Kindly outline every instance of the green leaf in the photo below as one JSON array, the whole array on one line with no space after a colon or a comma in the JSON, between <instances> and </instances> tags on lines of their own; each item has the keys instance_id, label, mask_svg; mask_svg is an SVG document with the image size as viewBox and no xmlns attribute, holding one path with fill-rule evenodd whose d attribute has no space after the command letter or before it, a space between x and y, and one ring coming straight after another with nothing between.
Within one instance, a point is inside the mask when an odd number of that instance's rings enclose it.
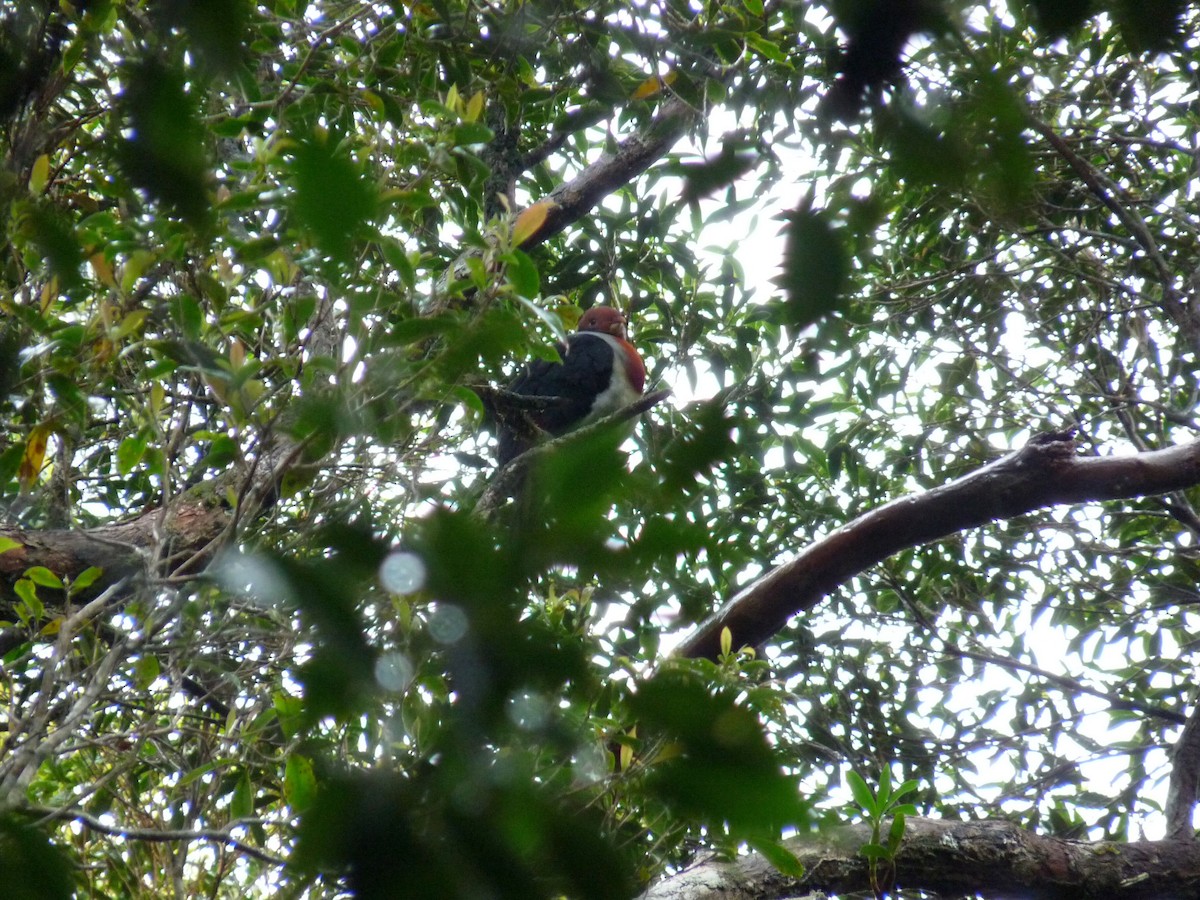
<instances>
[{"instance_id":1,"label":"green leaf","mask_svg":"<svg viewBox=\"0 0 1200 900\"><path fill-rule=\"evenodd\" d=\"M290 807L297 813L302 813L310 807L316 795L317 785L313 766L311 760L300 754L294 753L289 755L285 766L284 787L284 796Z\"/></svg>"},{"instance_id":2,"label":"green leaf","mask_svg":"<svg viewBox=\"0 0 1200 900\"><path fill-rule=\"evenodd\" d=\"M464 123L454 127L451 134L451 140L455 146L465 146L485 144L493 138L493 131L482 123Z\"/></svg>"},{"instance_id":3,"label":"green leaf","mask_svg":"<svg viewBox=\"0 0 1200 900\"><path fill-rule=\"evenodd\" d=\"M69 857L52 842L40 828L31 827L9 814L0 819L0 872L3 878L5 900L69 900L74 894L72 872L76 869Z\"/></svg>"},{"instance_id":4,"label":"green leaf","mask_svg":"<svg viewBox=\"0 0 1200 900\"><path fill-rule=\"evenodd\" d=\"M861 776L857 772L849 771L846 777L856 804L869 816L874 816L876 812L876 799L874 793Z\"/></svg>"},{"instance_id":5,"label":"green leaf","mask_svg":"<svg viewBox=\"0 0 1200 900\"><path fill-rule=\"evenodd\" d=\"M71 590L86 590L96 583L96 579L104 574L104 570L94 565L90 565L77 575L71 583Z\"/></svg>"},{"instance_id":6,"label":"green leaf","mask_svg":"<svg viewBox=\"0 0 1200 900\"><path fill-rule=\"evenodd\" d=\"M236 820L252 818L254 814L254 804L255 790L248 771L243 770L238 780L231 797L229 813L231 818Z\"/></svg>"},{"instance_id":7,"label":"green leaf","mask_svg":"<svg viewBox=\"0 0 1200 900\"><path fill-rule=\"evenodd\" d=\"M304 707L302 699L278 690L273 696L273 705L278 717L279 724L283 731L285 736L291 738L297 735L302 721Z\"/></svg>"},{"instance_id":8,"label":"green leaf","mask_svg":"<svg viewBox=\"0 0 1200 900\"><path fill-rule=\"evenodd\" d=\"M906 829L906 816L902 813L896 812L889 827L888 840L887 844L890 855L894 855L900 844L903 839Z\"/></svg>"},{"instance_id":9,"label":"green leaf","mask_svg":"<svg viewBox=\"0 0 1200 900\"><path fill-rule=\"evenodd\" d=\"M26 570L24 576L39 586L56 589L63 589L64 585L60 577L44 566L35 566Z\"/></svg>"},{"instance_id":10,"label":"green leaf","mask_svg":"<svg viewBox=\"0 0 1200 900\"><path fill-rule=\"evenodd\" d=\"M181 326L182 335L186 340L196 342L200 339L204 315L200 305L194 297L185 293L181 293L170 298L169 303L173 320Z\"/></svg>"},{"instance_id":11,"label":"green leaf","mask_svg":"<svg viewBox=\"0 0 1200 900\"><path fill-rule=\"evenodd\" d=\"M45 614L44 606L37 595L36 586L29 578L20 578L15 583L13 589L22 602L16 610L23 623L27 624L41 620Z\"/></svg>"},{"instance_id":12,"label":"green leaf","mask_svg":"<svg viewBox=\"0 0 1200 900\"><path fill-rule=\"evenodd\" d=\"M527 254L518 249L513 249L503 256L507 264L505 271L508 280L520 296L531 299L539 296L541 291L539 275L537 266Z\"/></svg>"},{"instance_id":13,"label":"green leaf","mask_svg":"<svg viewBox=\"0 0 1200 900\"><path fill-rule=\"evenodd\" d=\"M161 673L161 665L156 655L148 654L140 657L135 665L135 684L142 690L148 689Z\"/></svg>"},{"instance_id":14,"label":"green leaf","mask_svg":"<svg viewBox=\"0 0 1200 900\"><path fill-rule=\"evenodd\" d=\"M6 536L0 535L0 554L16 549L20 549L25 545L13 539Z\"/></svg>"},{"instance_id":15,"label":"green leaf","mask_svg":"<svg viewBox=\"0 0 1200 900\"><path fill-rule=\"evenodd\" d=\"M248 0L177 0L165 5L173 24L186 32L189 52L196 54L209 71L228 74L234 72L242 63L245 56L244 35L249 24L253 6Z\"/></svg>"},{"instance_id":16,"label":"green leaf","mask_svg":"<svg viewBox=\"0 0 1200 900\"><path fill-rule=\"evenodd\" d=\"M117 458L118 470L122 475L126 475L133 471L142 460L148 444L148 436L144 434L138 434L123 439L117 449Z\"/></svg>"},{"instance_id":17,"label":"green leaf","mask_svg":"<svg viewBox=\"0 0 1200 900\"><path fill-rule=\"evenodd\" d=\"M1134 53L1162 52L1169 49L1179 41L1183 16L1188 4L1185 0L1117 0L1115 7L1115 17L1125 41Z\"/></svg>"},{"instance_id":18,"label":"green leaf","mask_svg":"<svg viewBox=\"0 0 1200 900\"><path fill-rule=\"evenodd\" d=\"M380 243L380 249L388 263L400 277L407 288L412 289L416 284L416 270L404 247L397 242L389 239L383 239Z\"/></svg>"},{"instance_id":19,"label":"green leaf","mask_svg":"<svg viewBox=\"0 0 1200 900\"><path fill-rule=\"evenodd\" d=\"M723 188L732 184L750 172L761 160L761 156L753 147L742 140L735 139L725 142L717 155L698 163L687 163L678 168L685 181L682 198L686 202L694 202L711 195Z\"/></svg>"},{"instance_id":20,"label":"green leaf","mask_svg":"<svg viewBox=\"0 0 1200 900\"><path fill-rule=\"evenodd\" d=\"M1079 26L1092 13L1091 0L1024 0L1034 9L1039 26L1051 38L1064 36Z\"/></svg>"},{"instance_id":21,"label":"green leaf","mask_svg":"<svg viewBox=\"0 0 1200 900\"><path fill-rule=\"evenodd\" d=\"M187 82L180 69L168 65L156 56L130 65L125 72L121 106L128 123L128 136L118 145L118 160L130 180L195 226L207 225L212 217L208 194L209 173L204 130L199 120L194 93L187 90Z\"/></svg>"},{"instance_id":22,"label":"green leaf","mask_svg":"<svg viewBox=\"0 0 1200 900\"><path fill-rule=\"evenodd\" d=\"M788 215L785 229L785 245L782 275L773 280L784 290L785 302L781 310L783 322L798 328L803 328L827 316L841 306L848 279L849 263L842 239L833 229L822 214L802 208Z\"/></svg>"},{"instance_id":23,"label":"green leaf","mask_svg":"<svg viewBox=\"0 0 1200 900\"><path fill-rule=\"evenodd\" d=\"M916 780L910 779L905 781L893 791L891 797L893 804L905 795L916 790L919 786Z\"/></svg>"},{"instance_id":24,"label":"green leaf","mask_svg":"<svg viewBox=\"0 0 1200 900\"><path fill-rule=\"evenodd\" d=\"M230 763L228 759L212 761L191 769L184 773L180 778L178 782L180 787L184 787L196 780Z\"/></svg>"},{"instance_id":25,"label":"green leaf","mask_svg":"<svg viewBox=\"0 0 1200 900\"><path fill-rule=\"evenodd\" d=\"M356 236L362 234L377 210L376 188L365 178L360 166L326 135L316 134L297 140L293 170L296 189L294 207L299 218L314 235L319 246L333 258L344 263L350 263Z\"/></svg>"},{"instance_id":26,"label":"green leaf","mask_svg":"<svg viewBox=\"0 0 1200 900\"><path fill-rule=\"evenodd\" d=\"M873 843L868 843L859 848L859 853L869 859L884 860L891 858L891 854L887 848L881 845Z\"/></svg>"},{"instance_id":27,"label":"green leaf","mask_svg":"<svg viewBox=\"0 0 1200 900\"><path fill-rule=\"evenodd\" d=\"M747 32L744 36L747 45L757 53L772 62L782 63L787 60L786 53L775 43L753 32Z\"/></svg>"},{"instance_id":28,"label":"green leaf","mask_svg":"<svg viewBox=\"0 0 1200 900\"><path fill-rule=\"evenodd\" d=\"M803 877L806 871L805 867L794 853L778 841L751 839L747 843L755 851L765 857L772 867L785 877L796 879Z\"/></svg>"},{"instance_id":29,"label":"green leaf","mask_svg":"<svg viewBox=\"0 0 1200 900\"><path fill-rule=\"evenodd\" d=\"M677 755L651 767L647 785L673 807L711 823L728 822L732 828L752 831L772 830L806 821L807 807L801 800L795 778L784 774L754 713L737 704L732 696L724 692L714 693L684 673L661 673L640 686L631 703L642 727L661 729L666 737L678 747Z\"/></svg>"},{"instance_id":30,"label":"green leaf","mask_svg":"<svg viewBox=\"0 0 1200 900\"><path fill-rule=\"evenodd\" d=\"M879 779L878 788L876 791L876 801L878 809L881 813L891 805L892 799L892 782L890 769L885 765L881 770Z\"/></svg>"},{"instance_id":31,"label":"green leaf","mask_svg":"<svg viewBox=\"0 0 1200 900\"><path fill-rule=\"evenodd\" d=\"M78 239L68 220L52 208L41 203L30 205L22 223L26 237L38 247L51 273L59 278L65 288L76 288L81 282L81 270L84 258Z\"/></svg>"}]
</instances>

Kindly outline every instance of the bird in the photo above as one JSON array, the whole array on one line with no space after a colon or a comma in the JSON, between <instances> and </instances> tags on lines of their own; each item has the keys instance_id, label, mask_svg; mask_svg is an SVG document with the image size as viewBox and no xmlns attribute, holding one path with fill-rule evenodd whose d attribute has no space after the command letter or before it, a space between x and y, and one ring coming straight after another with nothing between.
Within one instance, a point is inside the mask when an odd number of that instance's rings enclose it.
<instances>
[{"instance_id":1,"label":"bird","mask_svg":"<svg viewBox=\"0 0 1200 900\"><path fill-rule=\"evenodd\" d=\"M642 395L646 376L644 361L628 339L625 317L614 307L596 306L584 312L575 330L559 348L561 361L538 360L531 362L507 388L509 393L526 398L545 398L545 403L514 405L513 412L500 417L497 461L501 467L537 443L540 431L556 437L626 406Z\"/></svg>"}]
</instances>

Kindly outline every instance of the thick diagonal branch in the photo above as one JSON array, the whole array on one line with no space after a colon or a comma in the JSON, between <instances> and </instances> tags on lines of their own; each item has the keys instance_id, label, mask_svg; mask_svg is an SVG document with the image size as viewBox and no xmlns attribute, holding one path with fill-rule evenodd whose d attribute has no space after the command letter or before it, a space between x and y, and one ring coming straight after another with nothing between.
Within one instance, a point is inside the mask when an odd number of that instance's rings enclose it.
<instances>
[{"instance_id":1,"label":"thick diagonal branch","mask_svg":"<svg viewBox=\"0 0 1200 900\"><path fill-rule=\"evenodd\" d=\"M1024 900L1156 900L1197 896L1200 885L1200 843L1189 841L1088 842L1040 836L1007 821L949 822L914 817L907 820L904 838L894 860L895 887L947 897L976 894L982 884L988 898L1020 898ZM816 890L833 893L870 892L871 881L867 859L860 851L870 840L870 827L861 825L789 838L785 843L806 869L799 879L780 874L759 854L702 862L667 878L646 892L641 900L732 900L768 897L794 897Z\"/></svg>"},{"instance_id":2,"label":"thick diagonal branch","mask_svg":"<svg viewBox=\"0 0 1200 900\"><path fill-rule=\"evenodd\" d=\"M1200 484L1200 442L1123 457L1078 457L1069 433L1039 435L1023 448L964 477L924 493L902 497L869 512L806 549L800 555L763 576L738 593L683 643L677 652L684 656L716 658L723 628L731 629L734 646L758 645L776 633L792 615L808 609L856 575L901 550L917 546L993 521L1007 519L1046 507L1162 494Z\"/></svg>"},{"instance_id":3,"label":"thick diagonal branch","mask_svg":"<svg viewBox=\"0 0 1200 900\"><path fill-rule=\"evenodd\" d=\"M602 157L589 165L575 178L556 187L546 199L550 201L545 219L537 231L521 244L526 249L539 245L588 213L607 195L633 181L667 153L697 119L697 110L680 96L672 95L666 99L651 121L643 128L619 143L615 151Z\"/></svg>"}]
</instances>

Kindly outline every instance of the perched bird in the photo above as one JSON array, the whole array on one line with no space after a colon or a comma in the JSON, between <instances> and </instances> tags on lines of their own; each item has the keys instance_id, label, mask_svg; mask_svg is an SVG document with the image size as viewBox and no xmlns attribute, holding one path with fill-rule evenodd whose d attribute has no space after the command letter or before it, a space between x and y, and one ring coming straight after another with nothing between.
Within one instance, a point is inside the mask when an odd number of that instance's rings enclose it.
<instances>
[{"instance_id":1,"label":"perched bird","mask_svg":"<svg viewBox=\"0 0 1200 900\"><path fill-rule=\"evenodd\" d=\"M580 319L577 331L569 336L565 345L560 345L561 362L533 361L507 388L510 393L524 397L547 399L500 417L498 462L502 466L535 444L538 430L557 436L626 406L642 394L645 380L645 366L637 351L628 341L624 317L614 307L598 306L587 310Z\"/></svg>"}]
</instances>

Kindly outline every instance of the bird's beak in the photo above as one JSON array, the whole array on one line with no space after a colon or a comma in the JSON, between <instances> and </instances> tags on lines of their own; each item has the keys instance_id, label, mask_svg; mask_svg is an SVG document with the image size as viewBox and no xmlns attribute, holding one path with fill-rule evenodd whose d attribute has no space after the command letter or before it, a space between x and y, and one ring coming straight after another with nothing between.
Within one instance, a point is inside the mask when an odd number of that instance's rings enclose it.
<instances>
[{"instance_id":1,"label":"bird's beak","mask_svg":"<svg viewBox=\"0 0 1200 900\"><path fill-rule=\"evenodd\" d=\"M626 338L626 319L620 315L610 328L610 333L617 337L624 339Z\"/></svg>"}]
</instances>

